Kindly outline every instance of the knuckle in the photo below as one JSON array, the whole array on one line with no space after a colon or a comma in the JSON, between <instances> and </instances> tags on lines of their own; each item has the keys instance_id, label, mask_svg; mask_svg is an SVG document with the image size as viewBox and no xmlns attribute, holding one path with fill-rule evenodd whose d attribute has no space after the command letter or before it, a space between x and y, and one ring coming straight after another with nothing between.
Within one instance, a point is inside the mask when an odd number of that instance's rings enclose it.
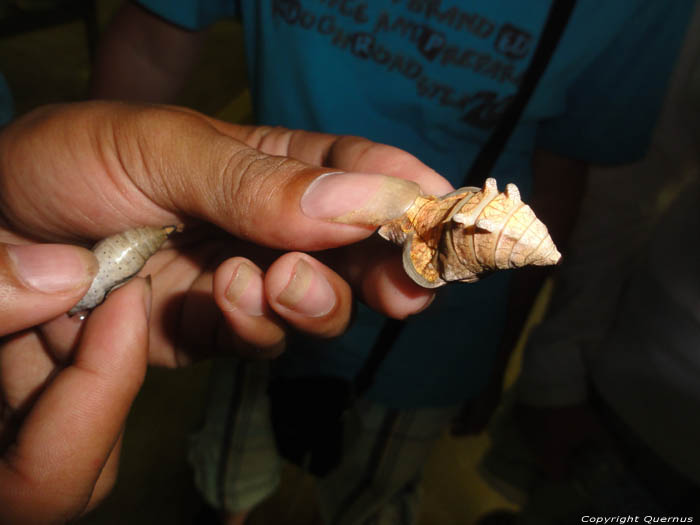
<instances>
[{"instance_id":1,"label":"knuckle","mask_svg":"<svg viewBox=\"0 0 700 525\"><path fill-rule=\"evenodd\" d=\"M292 174L300 171L301 166L299 162L285 157L270 156L253 149L245 148L231 154L226 161L219 178L218 187L212 194L223 196L224 200L220 205L224 207L238 219L236 223L240 229L239 233L245 237L251 235L256 223L256 219L261 216L260 210L271 211L269 204L278 199L286 186L284 177L278 174L288 173L291 179ZM274 174L279 176L270 176Z\"/></svg>"}]
</instances>

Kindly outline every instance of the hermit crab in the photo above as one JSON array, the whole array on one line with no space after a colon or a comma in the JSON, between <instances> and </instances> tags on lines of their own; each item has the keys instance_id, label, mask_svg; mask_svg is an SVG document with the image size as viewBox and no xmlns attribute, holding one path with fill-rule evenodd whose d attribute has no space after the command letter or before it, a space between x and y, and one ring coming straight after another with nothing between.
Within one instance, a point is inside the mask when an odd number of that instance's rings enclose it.
<instances>
[{"instance_id":1,"label":"hermit crab","mask_svg":"<svg viewBox=\"0 0 700 525\"><path fill-rule=\"evenodd\" d=\"M427 288L435 288L454 281L473 282L491 271L533 265L543 266L556 264L561 257L545 226L535 215L531 208L522 202L518 188L513 184L507 184L504 192L499 192L495 178L487 178L482 189L475 187L463 187L441 197L419 196L402 217L381 226L378 233L384 238L403 246L403 266L408 275L418 284Z\"/></svg>"}]
</instances>

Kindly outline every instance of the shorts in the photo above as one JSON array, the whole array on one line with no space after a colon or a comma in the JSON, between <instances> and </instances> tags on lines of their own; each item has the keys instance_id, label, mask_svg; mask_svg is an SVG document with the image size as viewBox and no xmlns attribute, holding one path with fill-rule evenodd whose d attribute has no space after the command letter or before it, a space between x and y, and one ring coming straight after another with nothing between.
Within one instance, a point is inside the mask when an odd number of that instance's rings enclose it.
<instances>
[{"instance_id":1,"label":"shorts","mask_svg":"<svg viewBox=\"0 0 700 525\"><path fill-rule=\"evenodd\" d=\"M416 522L419 493L418 488L424 465L434 444L459 410L459 406L403 410L391 409L360 398L352 410L352 417L347 418L347 434L355 437L344 445L341 465L316 483L321 516L328 525L391 524L410 525ZM223 358L215 362L210 381L211 395L203 428L193 438L189 458L195 472L195 482L209 504L228 513L236 513L252 509L275 491L279 483L282 461L277 451L269 415L268 387L269 364L263 361L257 362Z\"/></svg>"}]
</instances>

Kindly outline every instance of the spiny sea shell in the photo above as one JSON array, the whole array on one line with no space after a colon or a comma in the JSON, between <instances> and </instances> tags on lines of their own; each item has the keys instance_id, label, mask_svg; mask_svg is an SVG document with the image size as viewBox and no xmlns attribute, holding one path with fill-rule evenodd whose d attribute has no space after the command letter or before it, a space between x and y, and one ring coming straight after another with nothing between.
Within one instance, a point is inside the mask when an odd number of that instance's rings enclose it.
<instances>
[{"instance_id":1,"label":"spiny sea shell","mask_svg":"<svg viewBox=\"0 0 700 525\"><path fill-rule=\"evenodd\" d=\"M106 238L98 242L92 250L99 263L98 272L85 296L68 312L71 316L77 313L94 308L102 302L110 291L124 284L139 272L148 260L162 245L171 233L178 229L175 225L163 227L142 227L129 230Z\"/></svg>"},{"instance_id":2,"label":"spiny sea shell","mask_svg":"<svg viewBox=\"0 0 700 525\"><path fill-rule=\"evenodd\" d=\"M533 265L543 266L556 264L561 257L545 226L535 215L531 208L522 202L518 188L513 184L508 184L504 192L499 193L495 179L489 177L482 188L464 187L441 197L419 196L402 218L383 225L378 232L382 237L403 246L403 264L406 271L417 284L429 288L436 288L452 281L475 282L484 274L497 270Z\"/></svg>"}]
</instances>

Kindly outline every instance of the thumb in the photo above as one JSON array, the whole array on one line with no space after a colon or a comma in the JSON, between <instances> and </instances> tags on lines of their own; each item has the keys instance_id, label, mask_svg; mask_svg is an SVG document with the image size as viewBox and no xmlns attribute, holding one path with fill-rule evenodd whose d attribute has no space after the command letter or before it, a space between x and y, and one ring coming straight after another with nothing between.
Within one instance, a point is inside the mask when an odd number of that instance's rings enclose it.
<instances>
[{"instance_id":1,"label":"thumb","mask_svg":"<svg viewBox=\"0 0 700 525\"><path fill-rule=\"evenodd\" d=\"M77 302L86 292L97 271L97 262L91 252L83 248L68 245L54 244L14 245L0 243L0 336L36 325L51 319L65 312Z\"/></svg>"},{"instance_id":2,"label":"thumb","mask_svg":"<svg viewBox=\"0 0 700 525\"><path fill-rule=\"evenodd\" d=\"M440 177L412 156L413 162L406 163L407 154L393 148L375 148L368 140L349 148L336 136L308 133L294 134L285 147L282 132L268 133L278 144L265 152L247 127L225 127L195 112L176 108L98 102L46 107L19 119L0 133L0 157L3 161L0 207L22 232L46 239L98 238L139 225L163 225L195 218L214 224L240 238L277 249L318 250L350 244L370 236L377 225L400 217L420 193L420 184L403 178L386 176L384 168L394 167L392 173L418 170L428 180ZM332 162L337 157L345 162Z\"/></svg>"},{"instance_id":3,"label":"thumb","mask_svg":"<svg viewBox=\"0 0 700 525\"><path fill-rule=\"evenodd\" d=\"M175 213L182 212L218 225L239 237L259 244L282 249L319 250L352 243L370 236L376 226L400 217L421 192L419 185L412 181L380 174L333 169L286 156L269 155L244 142L245 132L239 129L239 138L223 132L200 115L170 108L152 108L147 111L133 110L132 118L115 120L114 125L121 130L116 135L126 139L115 144L122 167L137 187L162 208ZM321 134L305 134L303 138L306 150L320 150L328 146L329 137ZM131 141L140 141L139 147L133 147Z\"/></svg>"}]
</instances>

